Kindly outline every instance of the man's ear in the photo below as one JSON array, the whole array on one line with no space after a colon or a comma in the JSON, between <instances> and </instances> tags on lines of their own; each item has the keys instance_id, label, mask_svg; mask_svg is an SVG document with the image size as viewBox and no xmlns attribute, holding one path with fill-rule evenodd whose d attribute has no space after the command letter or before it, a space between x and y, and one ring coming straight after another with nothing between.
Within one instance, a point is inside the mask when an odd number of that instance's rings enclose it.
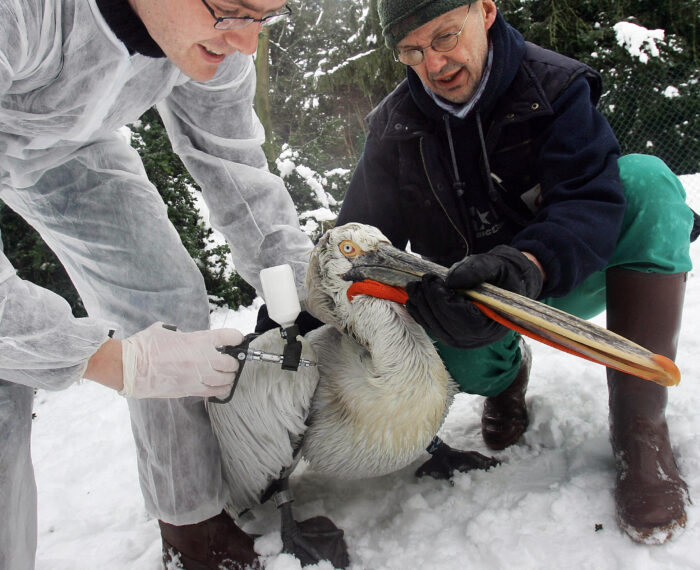
<instances>
[{"instance_id":1,"label":"man's ear","mask_svg":"<svg viewBox=\"0 0 700 570\"><path fill-rule=\"evenodd\" d=\"M497 6L493 0L481 0L481 1L485 26L488 31L495 21L497 14Z\"/></svg>"}]
</instances>

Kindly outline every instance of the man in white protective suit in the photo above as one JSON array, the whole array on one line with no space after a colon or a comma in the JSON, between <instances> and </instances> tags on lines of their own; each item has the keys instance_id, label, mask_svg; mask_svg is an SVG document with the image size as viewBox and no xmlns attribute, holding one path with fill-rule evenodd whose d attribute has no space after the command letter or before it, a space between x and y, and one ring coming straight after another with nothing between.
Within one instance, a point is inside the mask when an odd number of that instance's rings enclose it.
<instances>
[{"instance_id":1,"label":"man in white protective suit","mask_svg":"<svg viewBox=\"0 0 700 570\"><path fill-rule=\"evenodd\" d=\"M258 563L252 540L221 512L227 498L222 481L219 449L205 410L204 397L228 394L238 367L234 359L216 351L215 346L241 343L241 332L231 329L209 331L208 301L202 277L167 218L165 205L146 176L139 156L116 131L157 103L174 147L199 185L210 211L212 225L226 235L238 273L259 290L258 271L265 267L289 262L301 289L311 243L300 230L294 206L281 180L268 172L260 146L265 135L252 107L256 79L252 59L261 27L283 19L291 13L282 0L4 0L0 4L0 199L37 229L65 266L90 316L74 319L67 303L55 294L19 278L7 258L0 253L0 570L33 569L36 545L36 491L29 451L33 389L62 390L84 377L120 391L128 400L137 450L140 481L147 510L160 521L165 563L175 557L187 568L237 568ZM177 332L163 327L161 323L176 325Z\"/></svg>"}]
</instances>

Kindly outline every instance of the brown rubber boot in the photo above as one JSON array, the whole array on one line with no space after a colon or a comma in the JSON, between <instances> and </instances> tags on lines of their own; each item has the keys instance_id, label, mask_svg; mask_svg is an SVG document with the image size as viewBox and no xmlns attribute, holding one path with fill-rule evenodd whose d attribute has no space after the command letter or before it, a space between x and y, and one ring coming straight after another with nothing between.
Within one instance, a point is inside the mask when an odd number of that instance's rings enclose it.
<instances>
[{"instance_id":1,"label":"brown rubber boot","mask_svg":"<svg viewBox=\"0 0 700 570\"><path fill-rule=\"evenodd\" d=\"M240 570L261 568L258 557L253 548L253 539L240 529L226 513L223 512L217 516L196 524L177 526L159 521L163 547L163 562L165 568L183 568L187 570Z\"/></svg>"},{"instance_id":2,"label":"brown rubber boot","mask_svg":"<svg viewBox=\"0 0 700 570\"><path fill-rule=\"evenodd\" d=\"M649 544L662 544L686 523L685 503L689 500L687 486L681 478L672 452L665 415L668 389L654 383L608 368L609 403L611 439L617 470L615 496L617 516L620 526L634 541ZM629 270L615 269L607 271L607 324L609 329L654 352L675 359L685 286L685 274L669 274L643 273Z\"/></svg>"},{"instance_id":3,"label":"brown rubber boot","mask_svg":"<svg viewBox=\"0 0 700 570\"><path fill-rule=\"evenodd\" d=\"M530 349L521 338L520 343L522 358L519 370L512 384L499 395L486 398L482 415L482 436L484 441L489 448L495 450L501 450L514 444L518 441L526 429L529 422L525 399L532 359Z\"/></svg>"}]
</instances>

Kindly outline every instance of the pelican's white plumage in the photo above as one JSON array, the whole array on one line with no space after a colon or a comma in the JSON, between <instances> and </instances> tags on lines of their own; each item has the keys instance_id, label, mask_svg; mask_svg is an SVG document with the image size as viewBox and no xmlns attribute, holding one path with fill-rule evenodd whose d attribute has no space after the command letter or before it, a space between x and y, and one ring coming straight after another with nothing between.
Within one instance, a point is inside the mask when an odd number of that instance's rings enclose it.
<instances>
[{"instance_id":1,"label":"pelican's white plumage","mask_svg":"<svg viewBox=\"0 0 700 570\"><path fill-rule=\"evenodd\" d=\"M303 340L303 357L318 361L318 367L301 368L295 373L281 371L278 366L260 363L248 363L243 370L236 393L228 404L209 404L213 427L221 444L225 474L233 493L229 512L236 513L257 503L266 486L294 463L293 453L302 437L301 453L314 470L339 478L361 478L382 475L404 467L420 456L440 428L456 390L429 337L400 304L364 295L348 300L347 290L353 283L343 279L358 257L389 241L375 228L359 224L350 224L330 230L322 237L312 254L307 275L307 310L327 324L307 334ZM254 339L251 347L281 354L284 343L276 329Z\"/></svg>"},{"instance_id":2,"label":"pelican's white plumage","mask_svg":"<svg viewBox=\"0 0 700 570\"><path fill-rule=\"evenodd\" d=\"M328 325L306 335L317 355L319 366L319 384L312 402L310 426L304 438L302 453L315 470L341 478L360 478L381 475L400 469L418 457L434 437L443 421L455 390L454 386L429 337L400 304L364 295L348 300L347 290L352 283L342 278L352 267L352 260L388 241L376 228L359 224L348 224L325 233L314 250L307 273L308 309Z\"/></svg>"}]
</instances>

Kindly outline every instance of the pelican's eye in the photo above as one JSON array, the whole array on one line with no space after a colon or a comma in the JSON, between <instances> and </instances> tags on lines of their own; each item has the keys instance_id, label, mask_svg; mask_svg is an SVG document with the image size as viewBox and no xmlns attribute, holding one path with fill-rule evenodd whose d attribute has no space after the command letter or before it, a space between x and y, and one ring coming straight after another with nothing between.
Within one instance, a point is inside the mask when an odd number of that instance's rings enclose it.
<instances>
[{"instance_id":1,"label":"pelican's eye","mask_svg":"<svg viewBox=\"0 0 700 570\"><path fill-rule=\"evenodd\" d=\"M352 258L356 257L363 253L363 250L353 242L349 240L344 240L339 244L339 248L341 252L345 257Z\"/></svg>"}]
</instances>

